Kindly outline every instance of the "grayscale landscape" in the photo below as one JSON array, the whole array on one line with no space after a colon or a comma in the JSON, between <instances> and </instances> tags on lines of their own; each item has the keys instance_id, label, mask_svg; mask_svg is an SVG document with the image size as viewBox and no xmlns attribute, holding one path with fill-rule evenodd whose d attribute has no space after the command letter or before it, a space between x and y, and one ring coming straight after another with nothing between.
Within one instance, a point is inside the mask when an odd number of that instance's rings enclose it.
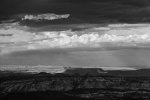
<instances>
[{"instance_id":1,"label":"grayscale landscape","mask_svg":"<svg viewBox=\"0 0 150 100\"><path fill-rule=\"evenodd\" d=\"M129 99L134 100L150 100L150 22L150 0L0 0L0 100L58 100L62 99L69 100L125 100Z\"/></svg>"}]
</instances>

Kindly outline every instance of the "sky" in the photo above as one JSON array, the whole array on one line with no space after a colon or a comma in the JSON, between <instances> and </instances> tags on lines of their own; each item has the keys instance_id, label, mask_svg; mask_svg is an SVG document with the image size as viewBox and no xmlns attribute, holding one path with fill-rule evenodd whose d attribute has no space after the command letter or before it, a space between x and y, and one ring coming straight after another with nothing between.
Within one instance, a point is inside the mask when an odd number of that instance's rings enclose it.
<instances>
[{"instance_id":1,"label":"sky","mask_svg":"<svg viewBox=\"0 0 150 100\"><path fill-rule=\"evenodd\" d=\"M72 20L73 20L84 23L89 23L116 22L126 22L130 23L145 22L149 22L150 10L150 6L149 8L150 2L149 0L1 0L0 3L0 8L1 18L12 15L20 14L33 13L31 14L48 13L64 14L68 13L72 15L71 16Z\"/></svg>"},{"instance_id":2,"label":"sky","mask_svg":"<svg viewBox=\"0 0 150 100\"><path fill-rule=\"evenodd\" d=\"M122 67L126 66L136 68L149 68L150 64L149 62L150 56L150 1L148 0L1 0L0 3L0 65L41 65L64 66L89 66L98 67L96 66L110 67L115 66Z\"/></svg>"}]
</instances>

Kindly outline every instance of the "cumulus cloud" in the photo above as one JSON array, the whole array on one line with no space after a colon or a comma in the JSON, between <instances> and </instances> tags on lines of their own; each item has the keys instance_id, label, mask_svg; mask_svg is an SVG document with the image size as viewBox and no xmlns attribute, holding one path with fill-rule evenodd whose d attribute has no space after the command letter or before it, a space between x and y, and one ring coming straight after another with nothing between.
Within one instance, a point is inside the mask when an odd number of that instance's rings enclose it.
<instances>
[{"instance_id":1,"label":"cumulus cloud","mask_svg":"<svg viewBox=\"0 0 150 100\"><path fill-rule=\"evenodd\" d=\"M3 23L5 24L1 24L0 27L0 44L19 44L24 43L30 41L34 38L34 33L30 34L32 33L28 31L29 28L25 26L20 26L19 23Z\"/></svg>"},{"instance_id":2,"label":"cumulus cloud","mask_svg":"<svg viewBox=\"0 0 150 100\"><path fill-rule=\"evenodd\" d=\"M150 35L147 33L142 34L138 34L133 31L132 32L125 30L127 31L122 31L114 30L107 32L105 32L107 33L102 35L98 33L90 33L79 35L75 32L75 33L73 32L71 36L67 34L67 30L66 33L62 32L58 33L59 32L43 32L41 36L37 35L37 39L41 38L42 39L43 37L48 38L43 40L42 40L34 42L30 42L32 43L28 46L30 49L35 49L43 47L44 48L50 47L65 48L83 47L103 47L107 46L108 43L112 45L113 46L138 46L138 43L146 43L150 42ZM122 34L119 34L120 33ZM131 33L133 34L130 34Z\"/></svg>"},{"instance_id":3,"label":"cumulus cloud","mask_svg":"<svg viewBox=\"0 0 150 100\"><path fill-rule=\"evenodd\" d=\"M36 21L45 20L50 20L63 19L67 18L71 15L69 14L59 15L51 13L47 13L45 14L31 15L26 15L22 17L22 20L32 20Z\"/></svg>"},{"instance_id":4,"label":"cumulus cloud","mask_svg":"<svg viewBox=\"0 0 150 100\"><path fill-rule=\"evenodd\" d=\"M50 49L59 48L63 49L74 48L93 48L118 47L133 47L131 46L138 47L149 47L150 39L150 25L148 24L141 24L132 25L128 24L124 25L109 25L105 27L99 27L86 30L78 31L67 30L65 31L51 31L33 32L29 31L29 27L25 26L21 26L18 24L7 24L5 25L0 25L1 26L0 31L0 50L1 54L5 54L11 52L20 51L33 50Z\"/></svg>"}]
</instances>

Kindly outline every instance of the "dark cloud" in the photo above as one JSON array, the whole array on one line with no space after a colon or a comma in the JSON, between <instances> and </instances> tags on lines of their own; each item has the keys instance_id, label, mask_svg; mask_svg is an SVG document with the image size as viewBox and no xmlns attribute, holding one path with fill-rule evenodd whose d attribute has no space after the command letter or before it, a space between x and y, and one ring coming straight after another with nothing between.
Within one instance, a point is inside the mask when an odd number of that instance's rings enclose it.
<instances>
[{"instance_id":1,"label":"dark cloud","mask_svg":"<svg viewBox=\"0 0 150 100\"><path fill-rule=\"evenodd\" d=\"M0 13L4 15L16 14L25 13L50 13L63 14L67 13L71 14L71 17L80 20L84 20L83 22L128 22L148 22L150 21L149 17L150 15L149 11L150 1L148 0L1 0L0 3Z\"/></svg>"}]
</instances>

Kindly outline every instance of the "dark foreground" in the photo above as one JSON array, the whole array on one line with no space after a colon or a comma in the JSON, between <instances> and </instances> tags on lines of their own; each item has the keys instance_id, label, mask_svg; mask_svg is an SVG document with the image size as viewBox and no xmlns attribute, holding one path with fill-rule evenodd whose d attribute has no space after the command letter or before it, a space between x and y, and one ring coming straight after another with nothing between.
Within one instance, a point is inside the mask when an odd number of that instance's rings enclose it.
<instances>
[{"instance_id":1,"label":"dark foreground","mask_svg":"<svg viewBox=\"0 0 150 100\"><path fill-rule=\"evenodd\" d=\"M5 72L0 74L0 100L129 100L127 99L136 100L150 100L150 77L138 76L111 76L101 75L97 76L85 75L81 76L77 74L73 75L60 74L54 75L44 73L36 74L29 74L9 73Z\"/></svg>"}]
</instances>

